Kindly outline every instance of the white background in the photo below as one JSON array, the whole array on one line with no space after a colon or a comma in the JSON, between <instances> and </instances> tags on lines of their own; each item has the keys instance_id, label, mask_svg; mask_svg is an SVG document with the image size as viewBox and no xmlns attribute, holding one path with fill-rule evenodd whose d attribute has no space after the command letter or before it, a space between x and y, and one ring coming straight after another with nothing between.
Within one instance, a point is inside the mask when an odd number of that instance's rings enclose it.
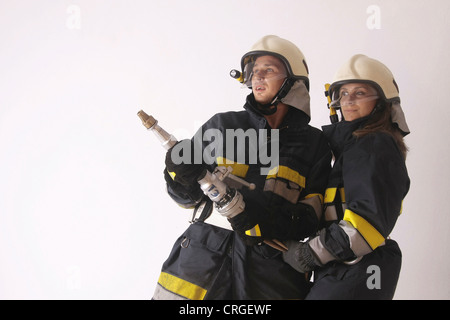
<instances>
[{"instance_id":1,"label":"white background","mask_svg":"<svg viewBox=\"0 0 450 320\"><path fill-rule=\"evenodd\" d=\"M280 0L175 1L113 0L1 0L0 5L0 299L151 299L161 266L176 239L187 226L191 214L173 203L166 194L162 175L165 152L151 133L146 131L136 114L141 108L157 118L161 126L181 139L190 137L199 126L217 112L241 109L248 91L228 76L230 69L240 67L240 58L258 39L267 34L276 34L297 44L306 55L310 70L313 125L318 127L329 122L322 84L330 81L338 67L356 53L366 54L383 62L393 71L400 88L402 103L412 134L405 139L410 149L407 162L412 184L392 237L399 242L405 258L395 299L450 299L449 239L450 213L448 208L450 112L448 104L450 1L325 0L321 1Z\"/></svg>"}]
</instances>

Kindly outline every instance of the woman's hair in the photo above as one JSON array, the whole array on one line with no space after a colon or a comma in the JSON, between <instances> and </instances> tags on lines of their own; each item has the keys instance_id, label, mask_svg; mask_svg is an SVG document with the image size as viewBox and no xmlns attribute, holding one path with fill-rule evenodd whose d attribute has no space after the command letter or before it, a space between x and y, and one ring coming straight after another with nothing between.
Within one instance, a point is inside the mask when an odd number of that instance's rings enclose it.
<instances>
[{"instance_id":1,"label":"woman's hair","mask_svg":"<svg viewBox=\"0 0 450 320\"><path fill-rule=\"evenodd\" d=\"M391 135L394 139L399 149L402 154L405 160L409 148L405 144L402 133L396 124L392 123L391 119L392 103L380 103L375 107L379 109L377 109L372 115L364 127L355 131L353 135L358 138L372 133L379 132L383 132Z\"/></svg>"}]
</instances>

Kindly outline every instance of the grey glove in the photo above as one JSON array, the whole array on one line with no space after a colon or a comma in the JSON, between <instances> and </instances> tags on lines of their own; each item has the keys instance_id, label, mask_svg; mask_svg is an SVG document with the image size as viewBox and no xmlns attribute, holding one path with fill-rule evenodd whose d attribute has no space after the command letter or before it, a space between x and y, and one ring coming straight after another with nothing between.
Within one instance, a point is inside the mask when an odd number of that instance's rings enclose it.
<instances>
[{"instance_id":1,"label":"grey glove","mask_svg":"<svg viewBox=\"0 0 450 320\"><path fill-rule=\"evenodd\" d=\"M283 252L283 260L296 270L302 273L306 273L311 271L323 265L320 262L315 256L307 242L302 243L297 241L285 241L289 251Z\"/></svg>"}]
</instances>

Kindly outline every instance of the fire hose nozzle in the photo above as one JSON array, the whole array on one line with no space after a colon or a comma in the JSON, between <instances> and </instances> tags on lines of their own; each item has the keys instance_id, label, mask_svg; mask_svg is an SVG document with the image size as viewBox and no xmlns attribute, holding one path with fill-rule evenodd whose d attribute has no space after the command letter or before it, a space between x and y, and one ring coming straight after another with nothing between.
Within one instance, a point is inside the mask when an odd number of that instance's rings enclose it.
<instances>
[{"instance_id":1,"label":"fire hose nozzle","mask_svg":"<svg viewBox=\"0 0 450 320\"><path fill-rule=\"evenodd\" d=\"M144 126L149 130L153 131L154 133L158 138L161 142L162 146L167 150L174 146L177 142L176 138L167 132L157 124L158 122L155 118L147 114L142 110L140 110L137 114L140 119L141 119Z\"/></svg>"},{"instance_id":2,"label":"fire hose nozzle","mask_svg":"<svg viewBox=\"0 0 450 320\"><path fill-rule=\"evenodd\" d=\"M143 124L147 129L151 129L154 125L156 125L158 121L153 117L147 114L142 110L140 110L137 114L140 119L141 119Z\"/></svg>"},{"instance_id":3,"label":"fire hose nozzle","mask_svg":"<svg viewBox=\"0 0 450 320\"><path fill-rule=\"evenodd\" d=\"M254 190L256 185L248 183L244 180L234 176L231 173L233 167L217 167L213 174L206 170L205 173L198 181L203 192L214 202L219 213L223 216L230 218L235 216L242 212L245 207L245 203L241 194L235 189L231 188L223 181L225 178L229 178L240 184L248 187L252 190ZM163 147L167 150L174 146L177 142L176 138L167 132L157 124L157 120L151 116L140 110L137 114L146 128L154 133L161 142Z\"/></svg>"}]
</instances>

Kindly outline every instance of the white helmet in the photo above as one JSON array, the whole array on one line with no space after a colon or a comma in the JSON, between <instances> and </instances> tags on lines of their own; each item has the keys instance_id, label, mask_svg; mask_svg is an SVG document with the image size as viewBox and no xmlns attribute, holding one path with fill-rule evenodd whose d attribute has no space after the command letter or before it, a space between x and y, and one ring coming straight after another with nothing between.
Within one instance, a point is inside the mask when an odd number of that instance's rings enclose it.
<instances>
[{"instance_id":1,"label":"white helmet","mask_svg":"<svg viewBox=\"0 0 450 320\"><path fill-rule=\"evenodd\" d=\"M242 73L235 70L230 71L230 75L234 78L245 84L248 88L252 88L252 78L253 66L258 56L269 55L276 57L282 61L286 69L287 73L285 80L279 91L274 97L271 103L259 107L259 111L266 115L273 114L276 110L276 105L280 102L298 109L302 111L310 117L309 76L308 67L304 56L300 49L291 42L274 35L268 35L257 41L247 53L241 58L241 67ZM275 109L270 107L275 105Z\"/></svg>"},{"instance_id":2,"label":"white helmet","mask_svg":"<svg viewBox=\"0 0 450 320\"><path fill-rule=\"evenodd\" d=\"M330 108L340 108L339 89L345 83L360 82L369 84L376 88L382 100L388 103L392 103L392 112L391 116L392 122L397 124L399 128L405 135L410 133L403 111L400 105L400 99L398 86L391 71L383 64L379 61L361 54L357 54L339 68L334 77L333 81L328 90L328 94L331 99Z\"/></svg>"},{"instance_id":3,"label":"white helmet","mask_svg":"<svg viewBox=\"0 0 450 320\"><path fill-rule=\"evenodd\" d=\"M265 55L271 55L280 59L284 64L288 73L288 77L304 80L306 86L309 90L309 72L305 57L298 47L291 42L274 35L267 35L255 43L250 50L241 58L241 66L243 73L243 81L250 89L251 87L252 65L258 56Z\"/></svg>"}]
</instances>

